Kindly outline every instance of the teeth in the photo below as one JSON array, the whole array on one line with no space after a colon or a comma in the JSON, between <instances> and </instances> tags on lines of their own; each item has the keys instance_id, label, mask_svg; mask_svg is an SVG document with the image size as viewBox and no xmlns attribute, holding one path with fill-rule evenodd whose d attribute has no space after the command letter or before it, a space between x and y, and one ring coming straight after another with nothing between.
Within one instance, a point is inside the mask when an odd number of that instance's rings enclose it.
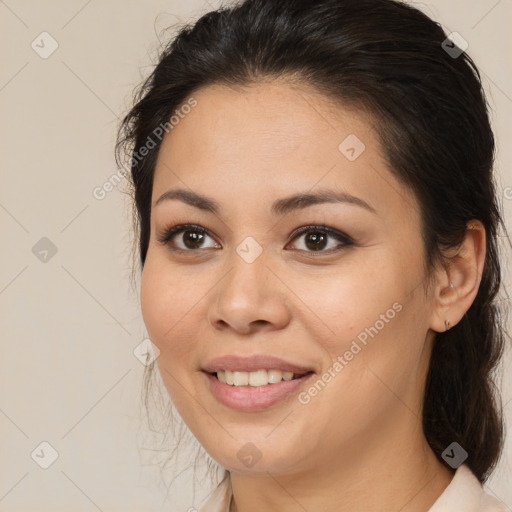
<instances>
[{"instance_id":1,"label":"teeth","mask_svg":"<svg viewBox=\"0 0 512 512\"><path fill-rule=\"evenodd\" d=\"M268 383L276 383L281 381L282 380L283 372L279 370L268 370Z\"/></svg>"},{"instance_id":2,"label":"teeth","mask_svg":"<svg viewBox=\"0 0 512 512\"><path fill-rule=\"evenodd\" d=\"M258 370L258 371L247 373L248 377L248 384L251 386L255 387L262 386L268 384L268 372L265 370Z\"/></svg>"},{"instance_id":3,"label":"teeth","mask_svg":"<svg viewBox=\"0 0 512 512\"><path fill-rule=\"evenodd\" d=\"M233 373L233 377L234 385L237 386L245 386L249 384L249 373L245 372L241 372L235 371Z\"/></svg>"},{"instance_id":4,"label":"teeth","mask_svg":"<svg viewBox=\"0 0 512 512\"><path fill-rule=\"evenodd\" d=\"M220 381L229 385L258 387L280 382L283 380L288 381L294 379L294 373L275 369L267 370L263 369L251 372L234 371L219 371L216 373L217 377Z\"/></svg>"}]
</instances>

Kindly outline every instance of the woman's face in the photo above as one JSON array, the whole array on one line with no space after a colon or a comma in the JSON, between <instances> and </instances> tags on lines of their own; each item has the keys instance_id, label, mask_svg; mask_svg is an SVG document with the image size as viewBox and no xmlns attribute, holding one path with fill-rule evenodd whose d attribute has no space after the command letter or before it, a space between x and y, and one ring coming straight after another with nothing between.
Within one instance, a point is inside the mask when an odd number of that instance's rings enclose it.
<instances>
[{"instance_id":1,"label":"woman's face","mask_svg":"<svg viewBox=\"0 0 512 512\"><path fill-rule=\"evenodd\" d=\"M170 396L189 428L214 459L231 471L287 474L361 459L362 455L388 449L386 442L399 437L405 447L421 430L421 405L431 340L432 300L424 294L425 275L418 203L410 191L397 181L389 171L370 118L359 112L342 108L310 90L272 81L236 91L216 84L192 94L197 103L164 137L155 170L151 214L151 237L142 276L142 312L149 336L160 352L157 364ZM180 224L195 224L167 237L167 229Z\"/></svg>"}]
</instances>

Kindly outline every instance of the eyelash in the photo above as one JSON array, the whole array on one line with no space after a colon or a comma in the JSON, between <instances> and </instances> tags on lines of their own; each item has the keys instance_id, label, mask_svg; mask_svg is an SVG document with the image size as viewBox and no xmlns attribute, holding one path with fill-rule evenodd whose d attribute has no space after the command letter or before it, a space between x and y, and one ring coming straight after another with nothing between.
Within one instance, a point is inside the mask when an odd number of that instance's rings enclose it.
<instances>
[{"instance_id":1,"label":"eyelash","mask_svg":"<svg viewBox=\"0 0 512 512\"><path fill-rule=\"evenodd\" d=\"M355 244L354 240L349 236L342 232L324 225L308 225L297 229L292 234L291 242L302 235L309 233L321 233L330 236L342 244L340 247L334 249L314 251L308 251L298 250L313 255L332 254ZM158 242L165 245L169 245L172 251L182 253L191 253L200 251L202 248L194 249L184 249L173 247L169 242L178 234L183 233L188 231L210 236L209 231L201 226L193 224L179 224L166 229L157 238Z\"/></svg>"}]
</instances>

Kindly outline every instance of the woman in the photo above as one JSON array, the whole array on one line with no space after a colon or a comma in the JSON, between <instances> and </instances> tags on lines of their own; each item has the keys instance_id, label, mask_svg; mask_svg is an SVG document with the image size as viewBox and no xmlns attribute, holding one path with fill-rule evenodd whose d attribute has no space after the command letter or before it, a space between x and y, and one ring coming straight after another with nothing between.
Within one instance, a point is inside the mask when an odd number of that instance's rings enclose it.
<instances>
[{"instance_id":1,"label":"woman","mask_svg":"<svg viewBox=\"0 0 512 512\"><path fill-rule=\"evenodd\" d=\"M121 127L117 150L129 155L139 235L142 313L150 338L160 352L156 363L169 395L186 425L213 459L227 472L202 510L206 512L293 511L499 511L507 508L481 488L498 460L503 445L503 422L491 375L502 354L504 334L495 300L501 283L497 238L501 220L492 174L494 141L477 69L469 57L431 19L414 8L392 0L248 0L205 15L191 27L184 28L165 50Z\"/></svg>"}]
</instances>

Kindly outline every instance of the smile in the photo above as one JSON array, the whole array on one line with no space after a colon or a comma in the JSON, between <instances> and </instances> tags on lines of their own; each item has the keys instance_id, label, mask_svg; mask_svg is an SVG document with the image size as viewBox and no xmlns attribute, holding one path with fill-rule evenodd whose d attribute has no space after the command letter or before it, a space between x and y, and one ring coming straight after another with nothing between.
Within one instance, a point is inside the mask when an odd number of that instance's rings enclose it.
<instances>
[{"instance_id":1,"label":"smile","mask_svg":"<svg viewBox=\"0 0 512 512\"><path fill-rule=\"evenodd\" d=\"M305 374L295 374L289 371L283 371L276 369L272 369L268 370L264 369L260 369L260 370L248 372L244 371L232 371L228 370L222 371L217 371L215 375L220 382L233 386L244 386L259 387L277 383L283 381L290 381L299 378Z\"/></svg>"},{"instance_id":2,"label":"smile","mask_svg":"<svg viewBox=\"0 0 512 512\"><path fill-rule=\"evenodd\" d=\"M285 404L290 396L300 392L314 374L314 372L298 375L288 372L283 372L279 370L260 370L249 372L228 371L211 373L201 372L207 379L206 385L217 402L231 409L246 412L255 412L262 411L274 405ZM228 381L224 383L221 379Z\"/></svg>"}]
</instances>

